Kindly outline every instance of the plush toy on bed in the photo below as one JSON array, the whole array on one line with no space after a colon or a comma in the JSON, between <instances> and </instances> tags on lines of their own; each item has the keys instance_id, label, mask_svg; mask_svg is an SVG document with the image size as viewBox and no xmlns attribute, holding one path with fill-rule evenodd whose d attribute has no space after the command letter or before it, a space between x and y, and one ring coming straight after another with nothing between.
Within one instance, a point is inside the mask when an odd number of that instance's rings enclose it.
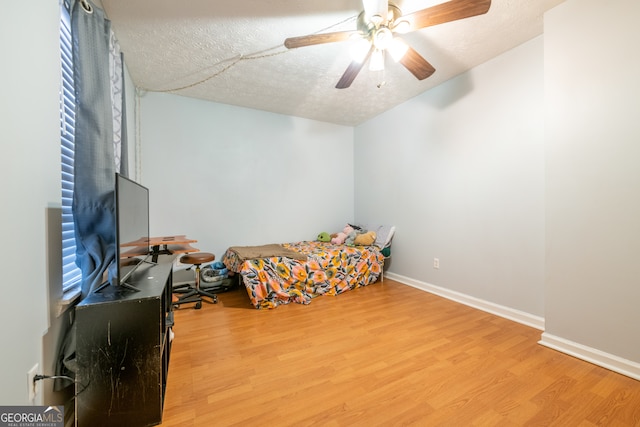
<instances>
[{"instance_id":1,"label":"plush toy on bed","mask_svg":"<svg viewBox=\"0 0 640 427\"><path fill-rule=\"evenodd\" d=\"M331 238L330 234L326 232L322 232L318 234L317 239L318 241L325 242L330 242Z\"/></svg>"},{"instance_id":2,"label":"plush toy on bed","mask_svg":"<svg viewBox=\"0 0 640 427\"><path fill-rule=\"evenodd\" d=\"M360 228L353 232L348 235L346 241L345 239L345 244L349 246L367 246L373 244L375 241L376 236L375 232L371 231L367 231L366 229Z\"/></svg>"},{"instance_id":3,"label":"plush toy on bed","mask_svg":"<svg viewBox=\"0 0 640 427\"><path fill-rule=\"evenodd\" d=\"M355 233L355 232L352 226L346 225L342 231L340 232L331 234L331 243L334 244L344 244L347 238L352 232Z\"/></svg>"},{"instance_id":4,"label":"plush toy on bed","mask_svg":"<svg viewBox=\"0 0 640 427\"><path fill-rule=\"evenodd\" d=\"M361 231L359 230L355 230L355 229L349 233L346 238L344 243L348 246L354 246L355 244L356 237L360 234Z\"/></svg>"},{"instance_id":5,"label":"plush toy on bed","mask_svg":"<svg viewBox=\"0 0 640 427\"><path fill-rule=\"evenodd\" d=\"M375 241L376 237L376 233L373 231L367 231L369 232L362 233L357 235L354 240L354 245L361 246L367 246L372 245Z\"/></svg>"}]
</instances>

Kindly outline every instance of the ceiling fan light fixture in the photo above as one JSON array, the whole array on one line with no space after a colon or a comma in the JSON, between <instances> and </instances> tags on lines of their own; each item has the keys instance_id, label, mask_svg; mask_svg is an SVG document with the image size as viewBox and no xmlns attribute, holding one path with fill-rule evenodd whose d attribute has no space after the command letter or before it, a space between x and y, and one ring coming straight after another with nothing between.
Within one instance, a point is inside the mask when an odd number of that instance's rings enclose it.
<instances>
[{"instance_id":1,"label":"ceiling fan light fixture","mask_svg":"<svg viewBox=\"0 0 640 427\"><path fill-rule=\"evenodd\" d=\"M402 19L395 22L394 21L393 27L393 31L397 33L404 34L408 32L410 28L410 23L406 20L402 20Z\"/></svg>"},{"instance_id":2,"label":"ceiling fan light fixture","mask_svg":"<svg viewBox=\"0 0 640 427\"><path fill-rule=\"evenodd\" d=\"M374 26L378 27L379 25L383 23L383 17L380 15L377 14L372 16L369 19L370 22L374 24Z\"/></svg>"},{"instance_id":3,"label":"ceiling fan light fixture","mask_svg":"<svg viewBox=\"0 0 640 427\"><path fill-rule=\"evenodd\" d=\"M377 49L372 53L369 65L369 70L372 71L383 71L384 69L384 51L380 50L381 49Z\"/></svg>"},{"instance_id":4,"label":"ceiling fan light fixture","mask_svg":"<svg viewBox=\"0 0 640 427\"><path fill-rule=\"evenodd\" d=\"M387 49L389 53L395 62L399 62L404 56L408 52L409 47L401 38L395 37L391 42L389 48Z\"/></svg>"},{"instance_id":5,"label":"ceiling fan light fixture","mask_svg":"<svg viewBox=\"0 0 640 427\"><path fill-rule=\"evenodd\" d=\"M361 38L355 41L351 47L350 52L351 59L356 62L361 63L365 60L371 47L371 43L365 39Z\"/></svg>"},{"instance_id":6,"label":"ceiling fan light fixture","mask_svg":"<svg viewBox=\"0 0 640 427\"><path fill-rule=\"evenodd\" d=\"M373 35L373 43L375 47L379 50L386 50L391 44L393 40L393 35L390 29L386 27L382 27L377 29Z\"/></svg>"}]
</instances>

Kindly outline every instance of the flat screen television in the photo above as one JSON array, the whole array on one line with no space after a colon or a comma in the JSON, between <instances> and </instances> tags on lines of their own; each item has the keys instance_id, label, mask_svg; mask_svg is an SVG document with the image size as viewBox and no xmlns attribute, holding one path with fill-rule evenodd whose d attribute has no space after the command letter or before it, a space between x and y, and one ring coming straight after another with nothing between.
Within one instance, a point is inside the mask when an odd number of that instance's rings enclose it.
<instances>
[{"instance_id":1,"label":"flat screen television","mask_svg":"<svg viewBox=\"0 0 640 427\"><path fill-rule=\"evenodd\" d=\"M115 285L122 286L134 290L138 290L126 281L140 265L147 263L150 252L149 243L149 189L134 181L117 173L115 179L116 253L117 273L113 280Z\"/></svg>"}]
</instances>

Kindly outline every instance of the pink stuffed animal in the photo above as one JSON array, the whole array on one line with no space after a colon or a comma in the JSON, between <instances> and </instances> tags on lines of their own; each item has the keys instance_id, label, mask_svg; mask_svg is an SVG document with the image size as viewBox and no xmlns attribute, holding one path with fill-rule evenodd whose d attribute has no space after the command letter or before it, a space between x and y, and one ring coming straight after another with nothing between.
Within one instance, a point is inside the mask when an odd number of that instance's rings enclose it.
<instances>
[{"instance_id":1,"label":"pink stuffed animal","mask_svg":"<svg viewBox=\"0 0 640 427\"><path fill-rule=\"evenodd\" d=\"M332 237L331 242L333 244L344 244L345 241L349 234L353 232L355 230L350 226L348 225L347 224L341 232L332 234L331 237Z\"/></svg>"}]
</instances>

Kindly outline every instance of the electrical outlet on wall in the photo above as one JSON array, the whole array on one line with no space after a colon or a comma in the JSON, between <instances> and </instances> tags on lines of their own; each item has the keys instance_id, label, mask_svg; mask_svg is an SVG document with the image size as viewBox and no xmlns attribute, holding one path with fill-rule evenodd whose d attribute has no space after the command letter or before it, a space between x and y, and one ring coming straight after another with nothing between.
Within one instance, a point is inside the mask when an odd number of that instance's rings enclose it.
<instances>
[{"instance_id":1,"label":"electrical outlet on wall","mask_svg":"<svg viewBox=\"0 0 640 427\"><path fill-rule=\"evenodd\" d=\"M440 265L439 258L434 258L433 263L433 268L435 269L439 269Z\"/></svg>"},{"instance_id":2,"label":"electrical outlet on wall","mask_svg":"<svg viewBox=\"0 0 640 427\"><path fill-rule=\"evenodd\" d=\"M39 364L37 362L28 372L27 377L28 385L27 383L28 389L28 393L29 401L33 402L35 399L37 393L35 377L37 374L39 368Z\"/></svg>"}]
</instances>

